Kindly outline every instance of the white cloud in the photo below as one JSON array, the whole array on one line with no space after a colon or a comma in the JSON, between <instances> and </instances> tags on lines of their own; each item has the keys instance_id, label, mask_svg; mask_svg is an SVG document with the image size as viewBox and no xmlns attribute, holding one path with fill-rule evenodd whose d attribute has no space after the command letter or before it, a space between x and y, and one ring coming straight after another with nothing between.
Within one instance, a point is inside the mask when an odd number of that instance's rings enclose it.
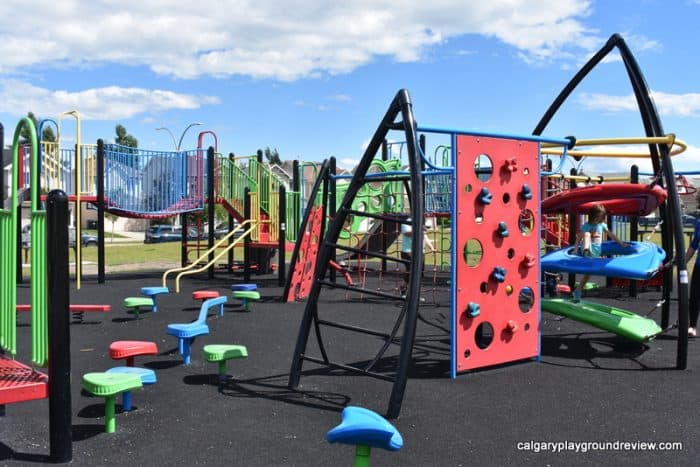
<instances>
[{"instance_id":1,"label":"white cloud","mask_svg":"<svg viewBox=\"0 0 700 467\"><path fill-rule=\"evenodd\" d=\"M95 88L74 92L62 90L51 90L16 80L0 81L0 99L6 112L11 113L13 109L24 109L29 108L38 115L56 115L68 109L78 108L82 118L94 120L118 120L132 117L139 114L158 112L173 109L197 109L204 105L219 104L218 97L182 94L160 89L129 88L113 86ZM24 115L22 111L17 115Z\"/></svg>"},{"instance_id":2,"label":"white cloud","mask_svg":"<svg viewBox=\"0 0 700 467\"><path fill-rule=\"evenodd\" d=\"M327 100L338 102L348 102L352 101L352 100L351 96L344 94L337 94L335 95L329 96L328 95Z\"/></svg>"},{"instance_id":3,"label":"white cloud","mask_svg":"<svg viewBox=\"0 0 700 467\"><path fill-rule=\"evenodd\" d=\"M657 109L661 115L671 116L692 117L700 115L700 93L673 94L662 92L652 92L652 97ZM592 93L586 93L579 96L577 102L584 108L590 110L598 110L611 113L637 111L638 107L633 94L620 96Z\"/></svg>"},{"instance_id":4,"label":"white cloud","mask_svg":"<svg viewBox=\"0 0 700 467\"><path fill-rule=\"evenodd\" d=\"M342 158L339 162L339 166L347 170L352 170L360 163L359 159L347 158Z\"/></svg>"},{"instance_id":5,"label":"white cloud","mask_svg":"<svg viewBox=\"0 0 700 467\"><path fill-rule=\"evenodd\" d=\"M192 3L157 0L122 0L117 6L111 2L63 1L35 0L31 14L26 14L26 1L4 0L0 5L0 74L27 72L27 67L87 67L102 63L116 63L148 67L157 73L180 78L195 78L202 75L222 77L237 75L286 81L307 77L347 73L384 55L400 62L418 61L428 48L454 37L471 34L491 37L516 49L521 57L533 63L571 56L571 51L593 51L602 41L595 33L581 23L590 13L591 0L507 0L473 1L436 0L429 2L410 0L368 0L284 2L277 0L202 0ZM31 42L17 34L17 20L20 16L22 30L32 31Z\"/></svg>"},{"instance_id":6,"label":"white cloud","mask_svg":"<svg viewBox=\"0 0 700 467\"><path fill-rule=\"evenodd\" d=\"M697 172L698 168L700 165L700 147L691 145L688 146L685 152L672 158L673 165L676 172L689 172L693 171Z\"/></svg>"}]
</instances>

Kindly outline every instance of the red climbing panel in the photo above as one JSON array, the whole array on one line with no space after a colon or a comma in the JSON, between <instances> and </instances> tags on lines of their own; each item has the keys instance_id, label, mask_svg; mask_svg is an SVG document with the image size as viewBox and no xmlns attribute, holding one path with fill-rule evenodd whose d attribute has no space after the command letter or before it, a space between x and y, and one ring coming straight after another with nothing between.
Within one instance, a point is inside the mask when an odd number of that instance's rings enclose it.
<instances>
[{"instance_id":1,"label":"red climbing panel","mask_svg":"<svg viewBox=\"0 0 700 467\"><path fill-rule=\"evenodd\" d=\"M310 291L314 276L316 262L321 240L320 236L321 228L324 212L324 205L313 207L309 217L307 227L302 237L298 241L302 242L299 249L299 257L295 265L291 280L287 301L294 301L303 299L307 297Z\"/></svg>"},{"instance_id":2,"label":"red climbing panel","mask_svg":"<svg viewBox=\"0 0 700 467\"><path fill-rule=\"evenodd\" d=\"M38 399L42 399L48 397L48 377L43 373L37 371L15 360L13 360L4 355L0 355L0 405Z\"/></svg>"},{"instance_id":3,"label":"red climbing panel","mask_svg":"<svg viewBox=\"0 0 700 467\"><path fill-rule=\"evenodd\" d=\"M455 328L453 362L455 373L537 356L539 352L539 306L538 266L540 233L539 190L539 143L489 137L459 136L457 140L456 185L456 249Z\"/></svg>"}]
</instances>

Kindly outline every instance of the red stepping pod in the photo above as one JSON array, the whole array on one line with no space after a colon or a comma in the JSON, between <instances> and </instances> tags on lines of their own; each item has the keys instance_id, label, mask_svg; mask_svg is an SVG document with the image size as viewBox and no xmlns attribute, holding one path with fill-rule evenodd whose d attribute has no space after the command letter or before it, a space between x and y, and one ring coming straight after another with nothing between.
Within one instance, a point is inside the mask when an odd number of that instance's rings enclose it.
<instances>
[{"instance_id":1,"label":"red stepping pod","mask_svg":"<svg viewBox=\"0 0 700 467\"><path fill-rule=\"evenodd\" d=\"M158 351L156 343L145 341L116 341L109 345L110 358L117 360L122 359L126 359L126 366L134 366L134 357L145 355L157 355Z\"/></svg>"},{"instance_id":2,"label":"red stepping pod","mask_svg":"<svg viewBox=\"0 0 700 467\"><path fill-rule=\"evenodd\" d=\"M218 291L206 290L201 290L197 291L192 292L192 298L195 300L205 300L219 297L220 295Z\"/></svg>"}]
</instances>

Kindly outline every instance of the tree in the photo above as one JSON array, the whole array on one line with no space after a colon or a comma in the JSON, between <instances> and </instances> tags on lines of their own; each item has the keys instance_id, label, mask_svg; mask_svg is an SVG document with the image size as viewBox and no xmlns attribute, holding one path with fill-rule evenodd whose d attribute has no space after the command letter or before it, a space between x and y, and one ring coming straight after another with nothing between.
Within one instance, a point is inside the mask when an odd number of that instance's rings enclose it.
<instances>
[{"instance_id":1,"label":"tree","mask_svg":"<svg viewBox=\"0 0 700 467\"><path fill-rule=\"evenodd\" d=\"M56 142L56 136L51 126L45 126L42 132L41 140L49 142ZM26 144L30 141L31 137L29 133L29 129L27 126L23 126L20 133L21 144ZM38 130L38 120L34 113L30 111L26 116L33 122L36 129Z\"/></svg>"},{"instance_id":2,"label":"tree","mask_svg":"<svg viewBox=\"0 0 700 467\"><path fill-rule=\"evenodd\" d=\"M120 217L110 212L105 212L105 216L111 223L111 236L110 243L113 243L114 239L114 225L117 220Z\"/></svg>"},{"instance_id":3,"label":"tree","mask_svg":"<svg viewBox=\"0 0 700 467\"><path fill-rule=\"evenodd\" d=\"M116 136L115 143L120 145L132 148L138 148L138 140L133 136L129 134L124 126L118 123L115 128Z\"/></svg>"},{"instance_id":4,"label":"tree","mask_svg":"<svg viewBox=\"0 0 700 467\"><path fill-rule=\"evenodd\" d=\"M272 165L272 164L281 165L282 163L281 159L278 152L276 148L271 150L269 146L264 150L264 155L268 162Z\"/></svg>"}]
</instances>

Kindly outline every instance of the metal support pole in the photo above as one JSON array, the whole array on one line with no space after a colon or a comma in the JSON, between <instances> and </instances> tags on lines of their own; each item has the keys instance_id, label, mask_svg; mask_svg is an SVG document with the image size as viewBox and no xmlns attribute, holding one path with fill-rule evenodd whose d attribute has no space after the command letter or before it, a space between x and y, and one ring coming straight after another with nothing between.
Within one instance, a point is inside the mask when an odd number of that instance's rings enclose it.
<instances>
[{"instance_id":1,"label":"metal support pole","mask_svg":"<svg viewBox=\"0 0 700 467\"><path fill-rule=\"evenodd\" d=\"M105 192L104 188L105 162L104 140L98 138L97 145L97 159L96 163L97 177L96 181L97 185L96 189L97 193L97 219L98 241L97 262L98 260L98 283L102 284L106 281L105 266L105 247L104 236L105 212Z\"/></svg>"},{"instance_id":2,"label":"metal support pole","mask_svg":"<svg viewBox=\"0 0 700 467\"><path fill-rule=\"evenodd\" d=\"M208 259L208 262L213 262L214 258L213 245L214 247L215 213L215 206L216 202L215 195L215 182L214 178L215 166L215 150L211 145L207 151L207 187L208 209L208 222L209 226L208 233L208 247L210 251ZM212 263L208 270L208 278L213 279L214 277L215 265Z\"/></svg>"},{"instance_id":3,"label":"metal support pole","mask_svg":"<svg viewBox=\"0 0 700 467\"><path fill-rule=\"evenodd\" d=\"M68 198L64 191L52 189L47 198L47 221L48 227L47 242L48 264L48 298L49 308L48 312L49 360L49 416L50 438L50 459L55 462L69 462L72 458L72 418L71 385L70 333L69 320L68 245Z\"/></svg>"},{"instance_id":4,"label":"metal support pole","mask_svg":"<svg viewBox=\"0 0 700 467\"><path fill-rule=\"evenodd\" d=\"M337 195L336 181L334 177L337 171L336 159L334 156L330 158L329 165L329 173L327 176L327 189L328 197L323 199L322 203L328 198L328 205L326 208L328 213L329 219L333 219L336 215ZM336 282L336 270L333 268L329 268L329 280L334 283ZM336 257L335 250L332 250L330 259L334 262L336 261Z\"/></svg>"},{"instance_id":5,"label":"metal support pole","mask_svg":"<svg viewBox=\"0 0 700 467\"><path fill-rule=\"evenodd\" d=\"M284 287L286 278L286 197L286 190L284 186L280 186L279 195L279 212L278 253L278 286Z\"/></svg>"},{"instance_id":6,"label":"metal support pole","mask_svg":"<svg viewBox=\"0 0 700 467\"><path fill-rule=\"evenodd\" d=\"M243 254L244 258L244 282L249 284L250 280L250 234L246 234L244 238L244 250ZM250 190L247 186L244 190L244 220L251 220L251 209ZM250 230L252 226L248 223L246 230Z\"/></svg>"},{"instance_id":7,"label":"metal support pole","mask_svg":"<svg viewBox=\"0 0 700 467\"><path fill-rule=\"evenodd\" d=\"M630 219L630 240L638 240L639 233L638 222L638 217L633 215ZM639 168L636 164L631 167L630 178L631 183L635 184L639 184ZM637 297L638 292L637 287L637 281L633 280L630 280L629 289L629 297Z\"/></svg>"}]
</instances>

